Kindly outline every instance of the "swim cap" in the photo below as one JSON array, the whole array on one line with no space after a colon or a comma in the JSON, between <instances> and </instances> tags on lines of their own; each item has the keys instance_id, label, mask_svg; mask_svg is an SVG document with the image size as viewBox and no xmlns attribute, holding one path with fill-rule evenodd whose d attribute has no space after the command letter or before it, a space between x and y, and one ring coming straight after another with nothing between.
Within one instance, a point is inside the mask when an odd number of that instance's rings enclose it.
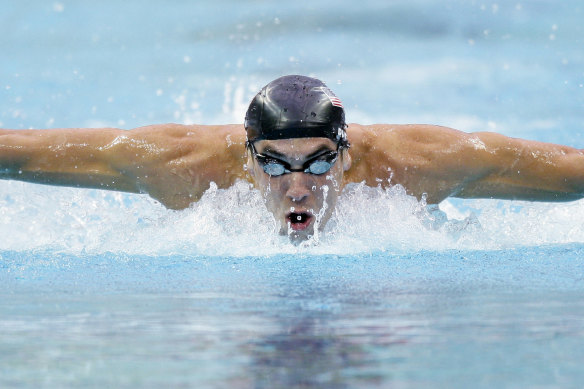
<instances>
[{"instance_id":1,"label":"swim cap","mask_svg":"<svg viewBox=\"0 0 584 389\"><path fill-rule=\"evenodd\" d=\"M298 75L290 75L281 77L271 82L261 89L251 102L245 117L245 126L248 141L314 137L327 137L342 146L348 146L344 110L341 102L323 82L317 79Z\"/></svg>"}]
</instances>

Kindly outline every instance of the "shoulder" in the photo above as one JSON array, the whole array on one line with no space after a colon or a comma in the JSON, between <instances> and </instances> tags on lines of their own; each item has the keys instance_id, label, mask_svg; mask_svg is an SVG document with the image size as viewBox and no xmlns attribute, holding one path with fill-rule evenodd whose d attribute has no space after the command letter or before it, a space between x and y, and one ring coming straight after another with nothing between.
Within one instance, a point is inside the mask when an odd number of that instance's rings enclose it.
<instances>
[{"instance_id":1,"label":"shoulder","mask_svg":"<svg viewBox=\"0 0 584 389\"><path fill-rule=\"evenodd\" d=\"M474 136L454 129L440 126L423 124L377 124L367 125L351 124L348 129L348 137L351 144L351 154L354 160L358 161L363 158L367 158L371 164L388 160L396 162L402 161L405 163L440 151L460 149L472 143Z\"/></svg>"},{"instance_id":2,"label":"shoulder","mask_svg":"<svg viewBox=\"0 0 584 389\"><path fill-rule=\"evenodd\" d=\"M223 160L230 159L236 159L238 163L245 153L245 132L242 125L184 125L171 123L146 126L123 132L132 142L128 143L143 149L147 144L155 150L158 157L168 156L173 159L187 156L201 160L212 157Z\"/></svg>"},{"instance_id":3,"label":"shoulder","mask_svg":"<svg viewBox=\"0 0 584 389\"><path fill-rule=\"evenodd\" d=\"M350 153L353 164L347 175L348 182L364 182L375 187L380 182L384 182L403 185L409 193L420 197L422 193L427 193L431 202L436 202L449 195L453 185L450 181L450 172L459 170L470 163L479 163L477 152L481 153L480 138L475 134L470 134L449 128L434 125L418 124L381 124L365 125L351 124L348 130L348 136L351 143Z\"/></svg>"},{"instance_id":4,"label":"shoulder","mask_svg":"<svg viewBox=\"0 0 584 389\"><path fill-rule=\"evenodd\" d=\"M192 125L170 124L163 124L143 127L131 130L135 137L150 140L162 148L170 150L199 159L214 158L226 163L231 159L237 160L237 164L244 157L245 151L245 132L242 124L215 125Z\"/></svg>"},{"instance_id":5,"label":"shoulder","mask_svg":"<svg viewBox=\"0 0 584 389\"><path fill-rule=\"evenodd\" d=\"M198 199L213 181L221 188L228 188L238 179L246 178L243 166L245 159L245 133L242 125L196 125L162 124L142 127L123 132L116 147L119 155L124 155L127 161L122 165L139 179L142 190L163 203L167 207L177 209L184 208Z\"/></svg>"},{"instance_id":6,"label":"shoulder","mask_svg":"<svg viewBox=\"0 0 584 389\"><path fill-rule=\"evenodd\" d=\"M170 123L168 124L158 124L141 127L128 131L128 135L139 138L146 138L157 139L162 142L166 141L171 142L175 140L198 142L244 143L245 139L245 132L243 126L235 124L225 125L186 125Z\"/></svg>"},{"instance_id":7,"label":"shoulder","mask_svg":"<svg viewBox=\"0 0 584 389\"><path fill-rule=\"evenodd\" d=\"M468 138L470 134L450 128L436 125L424 124L374 124L368 125L350 124L347 131L350 143L358 147L374 147L387 142L394 144L410 143L413 142L419 143L438 142L458 140L464 140Z\"/></svg>"}]
</instances>

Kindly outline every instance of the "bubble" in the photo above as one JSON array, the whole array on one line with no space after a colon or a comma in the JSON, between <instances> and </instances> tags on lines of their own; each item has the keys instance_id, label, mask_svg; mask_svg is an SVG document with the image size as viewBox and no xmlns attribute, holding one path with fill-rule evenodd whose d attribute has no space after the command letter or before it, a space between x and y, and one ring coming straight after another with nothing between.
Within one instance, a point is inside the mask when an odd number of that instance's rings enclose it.
<instances>
[{"instance_id":1,"label":"bubble","mask_svg":"<svg viewBox=\"0 0 584 389\"><path fill-rule=\"evenodd\" d=\"M64 4L59 2L55 2L54 4L53 2L52 8L54 12L60 13L64 11Z\"/></svg>"}]
</instances>

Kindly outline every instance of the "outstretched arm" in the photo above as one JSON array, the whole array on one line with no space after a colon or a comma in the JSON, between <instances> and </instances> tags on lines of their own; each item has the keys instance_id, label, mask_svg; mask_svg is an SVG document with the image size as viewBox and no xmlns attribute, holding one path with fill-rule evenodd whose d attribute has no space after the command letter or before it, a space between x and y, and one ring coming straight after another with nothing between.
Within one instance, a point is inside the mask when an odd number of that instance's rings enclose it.
<instances>
[{"instance_id":1,"label":"outstretched arm","mask_svg":"<svg viewBox=\"0 0 584 389\"><path fill-rule=\"evenodd\" d=\"M13 179L46 184L108 189L139 193L140 191L136 181L125 175L121 168L123 156L115 153L116 146L120 145L123 134L122 130L104 128L102 129L65 129L43 130L1 130L0 135L0 165L1 179Z\"/></svg>"},{"instance_id":2,"label":"outstretched arm","mask_svg":"<svg viewBox=\"0 0 584 389\"><path fill-rule=\"evenodd\" d=\"M144 127L128 131L108 128L100 129L11 130L0 130L0 178L26 181L45 184L114 190L137 193L147 193L170 208L180 209L197 200L213 180L221 187L229 186L235 179L243 176L243 158L244 150L241 127L237 126L186 126L170 124Z\"/></svg>"},{"instance_id":3,"label":"outstretched arm","mask_svg":"<svg viewBox=\"0 0 584 389\"><path fill-rule=\"evenodd\" d=\"M428 125L380 125L364 126L352 125L353 135L349 131L349 140L353 136L355 148L352 152L354 164L351 180L355 182L364 181L371 185L378 185L381 178L381 185L402 184L410 194L420 198L425 194L429 203L437 203L450 196L464 198L494 198L536 201L569 201L584 197L584 152L571 147L512 138L500 134L484 132L470 134L443 127Z\"/></svg>"},{"instance_id":4,"label":"outstretched arm","mask_svg":"<svg viewBox=\"0 0 584 389\"><path fill-rule=\"evenodd\" d=\"M484 145L484 150L477 150L479 162L491 168L484 175L466 183L455 196L463 198L496 198L538 201L569 201L584 198L584 151L566 146L506 137L500 134L483 132L469 135L469 141Z\"/></svg>"}]
</instances>

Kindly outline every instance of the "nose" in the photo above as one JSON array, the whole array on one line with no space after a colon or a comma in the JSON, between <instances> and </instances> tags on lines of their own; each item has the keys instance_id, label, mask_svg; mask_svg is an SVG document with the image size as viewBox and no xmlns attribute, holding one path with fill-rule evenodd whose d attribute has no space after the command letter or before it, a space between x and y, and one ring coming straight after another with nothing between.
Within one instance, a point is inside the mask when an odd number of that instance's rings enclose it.
<instances>
[{"instance_id":1,"label":"nose","mask_svg":"<svg viewBox=\"0 0 584 389\"><path fill-rule=\"evenodd\" d=\"M294 202L300 202L306 199L310 194L310 190L308 186L308 181L305 176L306 174L302 172L293 172L288 175L289 177L289 184L288 188L286 192L286 196Z\"/></svg>"}]
</instances>

